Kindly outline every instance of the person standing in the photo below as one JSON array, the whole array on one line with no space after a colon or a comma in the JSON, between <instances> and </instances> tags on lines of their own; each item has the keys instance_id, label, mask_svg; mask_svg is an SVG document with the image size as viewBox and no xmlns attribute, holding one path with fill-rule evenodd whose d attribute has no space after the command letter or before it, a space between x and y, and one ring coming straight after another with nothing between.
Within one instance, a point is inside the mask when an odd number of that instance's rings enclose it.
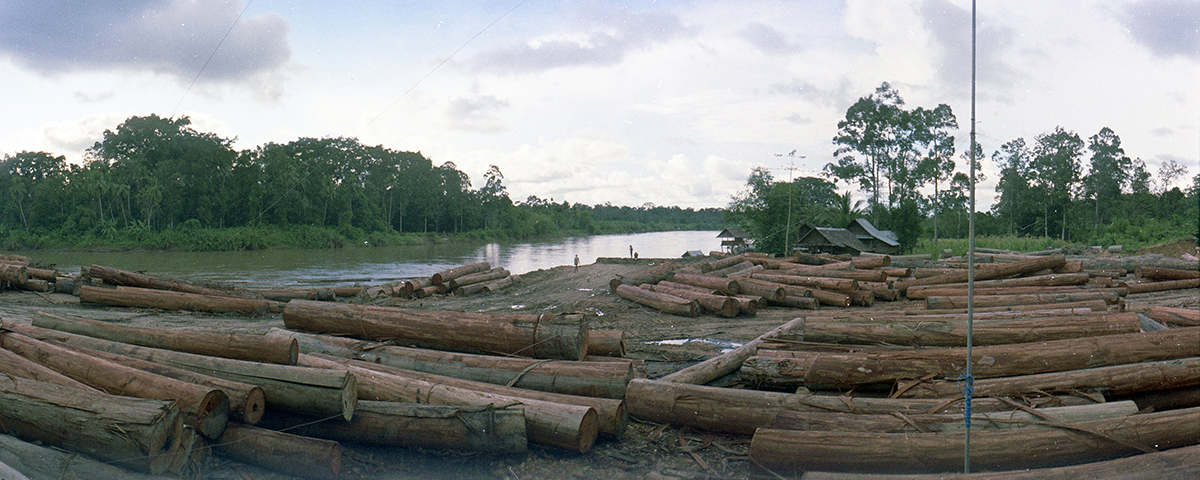
<instances>
[{"instance_id":1,"label":"person standing","mask_svg":"<svg viewBox=\"0 0 1200 480\"><path fill-rule=\"evenodd\" d=\"M580 260L578 255L577 253L574 257L574 263L575 271L577 271L580 263Z\"/></svg>"}]
</instances>

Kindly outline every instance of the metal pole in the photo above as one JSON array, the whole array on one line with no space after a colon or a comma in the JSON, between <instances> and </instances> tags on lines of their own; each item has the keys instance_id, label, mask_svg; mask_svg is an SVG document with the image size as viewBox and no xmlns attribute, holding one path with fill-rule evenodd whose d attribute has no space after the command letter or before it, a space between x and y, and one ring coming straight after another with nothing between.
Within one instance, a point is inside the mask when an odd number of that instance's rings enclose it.
<instances>
[{"instance_id":1,"label":"metal pole","mask_svg":"<svg viewBox=\"0 0 1200 480\"><path fill-rule=\"evenodd\" d=\"M976 0L972 0L972 51L971 74L971 123L969 155L970 189L968 268L968 303L967 310L966 371L964 377L964 423L965 431L964 456L964 474L970 474L971 409L973 392L973 354L972 350L973 338L975 247L975 233L976 173L975 169L976 159Z\"/></svg>"}]
</instances>

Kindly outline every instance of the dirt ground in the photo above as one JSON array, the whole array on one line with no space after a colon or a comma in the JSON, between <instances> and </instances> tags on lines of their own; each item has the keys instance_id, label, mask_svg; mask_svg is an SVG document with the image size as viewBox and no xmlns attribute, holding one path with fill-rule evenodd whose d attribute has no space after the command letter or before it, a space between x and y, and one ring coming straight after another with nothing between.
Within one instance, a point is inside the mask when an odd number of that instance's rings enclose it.
<instances>
[{"instance_id":1,"label":"dirt ground","mask_svg":"<svg viewBox=\"0 0 1200 480\"><path fill-rule=\"evenodd\" d=\"M674 428L631 419L626 436L621 442L601 436L590 453L580 454L531 444L529 452L522 455L494 455L349 444L344 445L344 479L536 479L731 478L776 478L752 465L748 456L750 438ZM649 378L656 378L719 353L722 343L747 341L806 312L784 308L762 308L757 316L728 319L706 315L690 318L662 314L624 300L609 292L608 281L616 276L648 268L662 260L644 259L603 261L578 267L560 266L521 275L513 286L500 292L464 298L451 296L413 300L400 305L407 307L486 312L562 313L583 311L592 315L591 328L625 330L627 357L644 359ZM69 295L8 291L0 292L0 318L28 323L38 311L78 315L101 320L185 330L262 334L272 327L284 327L280 314L256 316L216 315L79 305L78 298ZM1127 310L1142 312L1154 306L1200 307L1200 296L1193 290L1131 295L1126 298ZM280 480L290 478L251 466L212 456L206 478ZM903 301L875 303L874 310L901 310L920 306ZM661 345L651 341L700 339L680 345ZM726 386L737 386L736 374L717 381Z\"/></svg>"}]
</instances>

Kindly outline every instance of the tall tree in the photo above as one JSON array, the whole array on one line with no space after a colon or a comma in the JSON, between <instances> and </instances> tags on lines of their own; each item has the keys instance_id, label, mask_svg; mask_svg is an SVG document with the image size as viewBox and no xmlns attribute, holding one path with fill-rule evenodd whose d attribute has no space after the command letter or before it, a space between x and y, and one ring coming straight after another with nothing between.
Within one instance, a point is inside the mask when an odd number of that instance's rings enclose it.
<instances>
[{"instance_id":1,"label":"tall tree","mask_svg":"<svg viewBox=\"0 0 1200 480\"><path fill-rule=\"evenodd\" d=\"M1061 214L1060 239L1066 240L1068 211L1076 188L1080 180L1080 160L1082 156L1084 145L1078 134L1056 127L1055 131L1045 134L1039 135L1033 150L1031 170L1035 184L1046 191L1049 201L1043 205L1044 235L1048 237L1050 222L1049 211L1054 210Z\"/></svg>"},{"instance_id":2,"label":"tall tree","mask_svg":"<svg viewBox=\"0 0 1200 480\"><path fill-rule=\"evenodd\" d=\"M1089 137L1088 148L1091 153L1089 173L1082 179L1085 193L1093 202L1093 214L1094 230L1098 231L1101 224L1105 223L1111 211L1112 206L1118 202L1122 190L1128 184L1132 163L1123 150L1119 136L1108 127L1104 127L1096 134Z\"/></svg>"},{"instance_id":3,"label":"tall tree","mask_svg":"<svg viewBox=\"0 0 1200 480\"><path fill-rule=\"evenodd\" d=\"M838 122L838 131L832 142L839 147L834 152L836 163L827 164L824 169L828 174L847 181L857 181L861 188L871 192L870 207L877 223L884 204L880 201L882 181L889 180L888 174L903 153L910 149L911 136L905 129L908 125L907 113L903 109L904 102L897 91L884 81L870 96L860 98L847 110L845 118Z\"/></svg>"},{"instance_id":4,"label":"tall tree","mask_svg":"<svg viewBox=\"0 0 1200 480\"><path fill-rule=\"evenodd\" d=\"M999 196L992 209L995 214L1006 220L1008 233L1013 234L1022 233L1026 225L1026 212L1030 211L1034 201L1030 197L1031 185L1029 180L1031 176L1031 154L1023 138L1018 138L1002 145L1000 149L993 153L992 160L1001 169L996 189Z\"/></svg>"}]
</instances>

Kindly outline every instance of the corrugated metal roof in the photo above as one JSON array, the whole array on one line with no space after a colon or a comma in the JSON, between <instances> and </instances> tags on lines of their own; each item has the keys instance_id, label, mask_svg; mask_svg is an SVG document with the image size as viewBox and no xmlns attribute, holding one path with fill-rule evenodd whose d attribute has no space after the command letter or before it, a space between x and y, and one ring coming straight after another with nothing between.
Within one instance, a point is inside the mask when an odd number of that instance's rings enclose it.
<instances>
[{"instance_id":1,"label":"corrugated metal roof","mask_svg":"<svg viewBox=\"0 0 1200 480\"><path fill-rule=\"evenodd\" d=\"M842 247L853 249L860 252L869 251L869 248L856 238L856 236L847 229L814 227L816 226L807 226L811 230L804 234L800 239L798 244L815 246L824 245ZM815 236L820 238L812 238Z\"/></svg>"},{"instance_id":2,"label":"corrugated metal roof","mask_svg":"<svg viewBox=\"0 0 1200 480\"><path fill-rule=\"evenodd\" d=\"M897 235L891 231L882 231L875 228L867 219L859 218L851 222L846 228L848 231L856 226L862 229L866 234L883 242L891 246L896 247L900 246ZM856 235L856 237L862 239L865 235Z\"/></svg>"},{"instance_id":3,"label":"corrugated metal roof","mask_svg":"<svg viewBox=\"0 0 1200 480\"><path fill-rule=\"evenodd\" d=\"M744 238L748 237L748 234L738 227L730 227L723 230L718 234L717 238Z\"/></svg>"}]
</instances>

